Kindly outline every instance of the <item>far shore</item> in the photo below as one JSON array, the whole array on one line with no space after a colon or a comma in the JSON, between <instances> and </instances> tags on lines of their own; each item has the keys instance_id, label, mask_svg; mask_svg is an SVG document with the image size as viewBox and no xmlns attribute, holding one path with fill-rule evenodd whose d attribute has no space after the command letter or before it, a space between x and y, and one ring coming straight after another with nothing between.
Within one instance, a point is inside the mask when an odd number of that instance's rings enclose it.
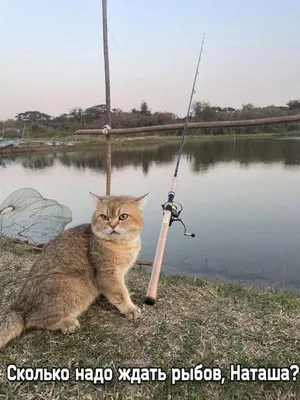
<instances>
[{"instance_id":1,"label":"far shore","mask_svg":"<svg viewBox=\"0 0 300 400\"><path fill-rule=\"evenodd\" d=\"M107 146L106 136L95 136L89 135L85 136L81 135L74 135L72 136L35 138L31 140L24 140L20 145L16 147L0 148L0 155L15 155L27 153L47 153L73 151L83 149L101 147L103 148ZM111 142L113 147L131 147L140 145L176 143L180 141L181 136L159 134L159 135L144 136L140 135L119 135L113 136ZM262 134L234 135L196 135L190 134L186 137L185 141L222 140L256 139L289 136L291 135L286 135L270 133L260 133ZM45 142L54 142L52 146L45 144ZM70 142L72 142L72 147L65 144ZM7 140L15 140L13 139L4 139Z\"/></svg>"}]
</instances>

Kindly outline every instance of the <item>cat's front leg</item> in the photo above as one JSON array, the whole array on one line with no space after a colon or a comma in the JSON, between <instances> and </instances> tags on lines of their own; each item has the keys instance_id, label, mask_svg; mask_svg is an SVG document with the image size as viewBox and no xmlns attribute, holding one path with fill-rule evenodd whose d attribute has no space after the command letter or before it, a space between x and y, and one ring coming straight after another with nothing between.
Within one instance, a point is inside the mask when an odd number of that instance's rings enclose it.
<instances>
[{"instance_id":1,"label":"cat's front leg","mask_svg":"<svg viewBox=\"0 0 300 400\"><path fill-rule=\"evenodd\" d=\"M141 309L133 303L131 299L127 288L125 284L123 276L112 276L108 277L102 277L101 282L99 288L102 294L107 298L109 302L116 306L120 313L124 315L127 319L132 320L137 320L141 315Z\"/></svg>"}]
</instances>

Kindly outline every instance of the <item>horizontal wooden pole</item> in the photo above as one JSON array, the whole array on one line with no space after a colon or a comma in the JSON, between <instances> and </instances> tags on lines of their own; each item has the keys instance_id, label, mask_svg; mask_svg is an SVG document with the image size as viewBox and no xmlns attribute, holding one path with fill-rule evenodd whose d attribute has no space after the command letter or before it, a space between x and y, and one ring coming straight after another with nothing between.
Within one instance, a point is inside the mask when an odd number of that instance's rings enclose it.
<instances>
[{"instance_id":1,"label":"horizontal wooden pole","mask_svg":"<svg viewBox=\"0 0 300 400\"><path fill-rule=\"evenodd\" d=\"M188 128L191 129L208 128L229 127L250 126L261 125L265 125L285 123L300 121L300 114L286 116L245 120L225 121L200 122L188 123ZM128 134L161 131L183 129L185 123L180 123L174 124L161 125L142 127L114 129L110 129L108 133L115 134ZM103 129L82 129L75 132L76 135L93 135L104 134Z\"/></svg>"}]
</instances>

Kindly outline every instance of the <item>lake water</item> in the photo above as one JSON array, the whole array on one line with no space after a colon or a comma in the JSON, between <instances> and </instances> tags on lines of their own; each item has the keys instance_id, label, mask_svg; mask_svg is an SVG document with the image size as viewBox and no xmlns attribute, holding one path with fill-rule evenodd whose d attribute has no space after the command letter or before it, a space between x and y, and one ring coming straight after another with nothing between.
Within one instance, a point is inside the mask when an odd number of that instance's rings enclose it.
<instances>
[{"instance_id":1,"label":"lake water","mask_svg":"<svg viewBox=\"0 0 300 400\"><path fill-rule=\"evenodd\" d=\"M265 139L221 139L186 142L181 162L175 200L184 205L182 216L189 232L195 232L196 238L183 236L183 227L178 222L173 224L169 231L162 272L169 274L182 274L231 282L239 282L263 286L274 286L295 291L300 289L300 140L271 138ZM68 227L89 221L95 205L88 191L104 195L106 188L105 165L105 150L94 149L82 151L30 156L6 157L1 159L0 178L0 203L15 190L24 187L34 188L47 198L53 198L69 207L73 214L73 221ZM153 261L162 220L161 204L165 203L173 174L179 144L167 144L114 149L112 155L112 194L140 195L150 192L145 212L145 229L142 236L143 246L139 259Z\"/></svg>"}]
</instances>

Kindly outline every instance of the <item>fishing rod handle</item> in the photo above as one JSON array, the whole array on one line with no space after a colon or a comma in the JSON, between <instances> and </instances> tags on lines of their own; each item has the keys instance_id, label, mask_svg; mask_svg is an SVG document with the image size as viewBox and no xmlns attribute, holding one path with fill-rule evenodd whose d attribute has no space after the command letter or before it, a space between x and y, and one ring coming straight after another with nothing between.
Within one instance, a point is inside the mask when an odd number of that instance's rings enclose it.
<instances>
[{"instance_id":1,"label":"fishing rod handle","mask_svg":"<svg viewBox=\"0 0 300 400\"><path fill-rule=\"evenodd\" d=\"M168 230L171 217L171 213L169 210L165 210L164 216L161 228L159 239L159 244L156 251L155 258L153 264L151 278L149 284L148 289L145 300L145 304L150 305L154 305L156 300L158 286L160 275L163 258L167 237Z\"/></svg>"}]
</instances>

